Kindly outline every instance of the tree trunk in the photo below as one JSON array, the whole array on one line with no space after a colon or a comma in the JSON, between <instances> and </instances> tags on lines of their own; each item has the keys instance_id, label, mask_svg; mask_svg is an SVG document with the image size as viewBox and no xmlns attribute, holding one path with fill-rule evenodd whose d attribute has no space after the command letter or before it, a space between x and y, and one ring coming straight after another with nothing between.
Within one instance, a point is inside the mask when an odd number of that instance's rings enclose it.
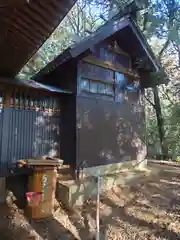
<instances>
[{"instance_id":1,"label":"tree trunk","mask_svg":"<svg viewBox=\"0 0 180 240\"><path fill-rule=\"evenodd\" d=\"M156 113L157 121L159 136L160 141L161 153L163 156L163 158L167 158L168 156L168 151L167 146L165 142L165 137L164 124L164 120L163 120L161 108L159 95L158 91L158 87L156 85L153 89L154 99L155 109Z\"/></svg>"}]
</instances>

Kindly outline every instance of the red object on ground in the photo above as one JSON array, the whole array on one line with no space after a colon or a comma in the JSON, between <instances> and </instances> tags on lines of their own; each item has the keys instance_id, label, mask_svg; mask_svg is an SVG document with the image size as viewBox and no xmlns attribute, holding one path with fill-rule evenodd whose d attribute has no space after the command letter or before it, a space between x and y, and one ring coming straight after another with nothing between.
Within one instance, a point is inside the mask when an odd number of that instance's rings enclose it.
<instances>
[{"instance_id":1,"label":"red object on ground","mask_svg":"<svg viewBox=\"0 0 180 240\"><path fill-rule=\"evenodd\" d=\"M29 204L34 205L38 205L42 199L42 192L27 192L26 195L27 200Z\"/></svg>"}]
</instances>

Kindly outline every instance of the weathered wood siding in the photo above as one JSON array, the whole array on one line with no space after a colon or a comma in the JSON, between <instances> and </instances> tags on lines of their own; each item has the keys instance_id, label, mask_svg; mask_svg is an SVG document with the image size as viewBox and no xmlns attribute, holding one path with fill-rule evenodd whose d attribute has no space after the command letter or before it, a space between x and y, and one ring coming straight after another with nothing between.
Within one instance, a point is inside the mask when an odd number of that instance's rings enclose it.
<instances>
[{"instance_id":1,"label":"weathered wood siding","mask_svg":"<svg viewBox=\"0 0 180 240\"><path fill-rule=\"evenodd\" d=\"M86 61L88 57L79 62L78 77L77 106L77 140L76 144L77 148L77 155L76 159L77 163L77 168L89 167L132 160L141 160L146 156L144 114L144 110L141 101L141 91L130 92L117 88L118 81L117 76L122 73L122 71L118 71L120 64L124 72L121 77L125 76L130 83L135 80L137 81L136 77L129 74L130 62L131 62L129 57L129 66L128 67L127 62L128 55L125 62L122 57L117 60L117 54L109 53L105 51L101 50L101 54L96 48L95 55L96 59L103 59L104 65L97 60L92 64L94 62ZM107 61L109 65L108 68Z\"/></svg>"},{"instance_id":2,"label":"weathered wood siding","mask_svg":"<svg viewBox=\"0 0 180 240\"><path fill-rule=\"evenodd\" d=\"M131 101L123 104L104 100L81 97L77 97L77 166L81 166L83 163L88 166L104 165L105 164L139 159L141 154L144 156L145 146L145 138L144 113L138 102L138 98L132 105Z\"/></svg>"}]
</instances>

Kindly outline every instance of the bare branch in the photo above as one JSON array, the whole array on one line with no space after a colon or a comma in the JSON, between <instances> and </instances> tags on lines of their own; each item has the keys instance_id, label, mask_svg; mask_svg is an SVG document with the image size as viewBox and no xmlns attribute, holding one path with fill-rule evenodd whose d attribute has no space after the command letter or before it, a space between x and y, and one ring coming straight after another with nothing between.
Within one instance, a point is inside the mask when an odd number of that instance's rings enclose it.
<instances>
[{"instance_id":1,"label":"bare branch","mask_svg":"<svg viewBox=\"0 0 180 240\"><path fill-rule=\"evenodd\" d=\"M170 43L170 40L168 36L168 39L166 41L164 45L158 54L158 57L161 61L161 58L164 52L168 47Z\"/></svg>"},{"instance_id":2,"label":"bare branch","mask_svg":"<svg viewBox=\"0 0 180 240\"><path fill-rule=\"evenodd\" d=\"M175 101L174 103L168 94L164 86L163 85L161 86L163 90L163 93L168 101L173 105L175 104Z\"/></svg>"},{"instance_id":3,"label":"bare branch","mask_svg":"<svg viewBox=\"0 0 180 240\"><path fill-rule=\"evenodd\" d=\"M156 109L156 108L155 104L144 95L145 99L149 102L151 106L153 106L154 109Z\"/></svg>"}]
</instances>

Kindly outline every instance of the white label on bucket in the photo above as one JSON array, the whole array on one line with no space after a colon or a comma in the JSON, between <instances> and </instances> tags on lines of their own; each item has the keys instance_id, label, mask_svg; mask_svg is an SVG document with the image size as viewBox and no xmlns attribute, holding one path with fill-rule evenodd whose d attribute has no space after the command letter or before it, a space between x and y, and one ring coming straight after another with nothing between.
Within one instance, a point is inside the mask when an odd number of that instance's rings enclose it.
<instances>
[{"instance_id":1,"label":"white label on bucket","mask_svg":"<svg viewBox=\"0 0 180 240\"><path fill-rule=\"evenodd\" d=\"M48 193L48 179L47 175L43 175L43 200L47 199L46 198L46 194Z\"/></svg>"}]
</instances>

